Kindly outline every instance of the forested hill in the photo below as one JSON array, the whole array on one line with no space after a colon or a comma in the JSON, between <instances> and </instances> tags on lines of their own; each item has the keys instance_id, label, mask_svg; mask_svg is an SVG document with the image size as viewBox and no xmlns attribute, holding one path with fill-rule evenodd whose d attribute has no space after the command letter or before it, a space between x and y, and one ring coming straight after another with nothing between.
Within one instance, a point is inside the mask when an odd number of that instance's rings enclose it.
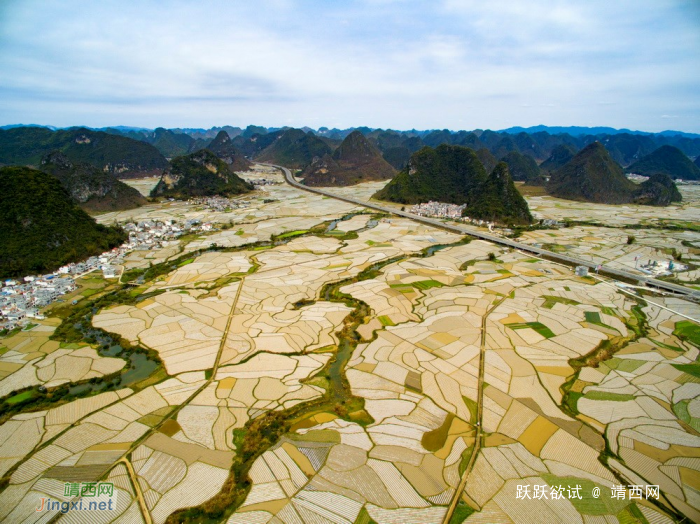
<instances>
[{"instance_id":1,"label":"forested hill","mask_svg":"<svg viewBox=\"0 0 700 524\"><path fill-rule=\"evenodd\" d=\"M602 144L594 142L579 152L568 162L553 173L546 187L549 194L566 199L608 204L620 204L635 203L649 205L665 205L680 201L680 195L674 182L667 174L657 173L639 187L626 178L620 165L615 162Z\"/></svg>"},{"instance_id":2,"label":"forested hill","mask_svg":"<svg viewBox=\"0 0 700 524\"><path fill-rule=\"evenodd\" d=\"M60 150L70 161L88 163L101 170L120 177L139 176L158 174L168 165L166 158L153 146L144 142L99 131L95 131L84 128L76 128L54 131L39 127L19 127L0 131L0 165L13 165L38 166L43 157L54 150Z\"/></svg>"},{"instance_id":3,"label":"forested hill","mask_svg":"<svg viewBox=\"0 0 700 524\"><path fill-rule=\"evenodd\" d=\"M170 168L163 173L161 179L150 194L155 197L162 196L178 198L184 198L219 195L228 196L244 193L252 190L253 186L236 175L229 167L227 163L220 159L209 150L205 149L194 153L172 159Z\"/></svg>"},{"instance_id":4,"label":"forested hill","mask_svg":"<svg viewBox=\"0 0 700 524\"><path fill-rule=\"evenodd\" d=\"M130 209L141 206L148 201L135 189L129 186L112 175L101 170L89 164L70 161L60 150L51 153L42 159L40 169L58 178L71 196L83 209L94 212L101 212Z\"/></svg>"},{"instance_id":5,"label":"forested hill","mask_svg":"<svg viewBox=\"0 0 700 524\"><path fill-rule=\"evenodd\" d=\"M51 271L63 265L96 255L123 243L128 237L123 230L98 224L75 203L57 178L47 173L25 167L0 167L0 222L3 226L0 230L0 277L20 276Z\"/></svg>"},{"instance_id":6,"label":"forested hill","mask_svg":"<svg viewBox=\"0 0 700 524\"><path fill-rule=\"evenodd\" d=\"M700 168L696 165L676 147L666 145L659 148L628 167L626 171L630 173L635 173L640 175L649 176L659 173L665 174L674 179L691 180L700 180Z\"/></svg>"},{"instance_id":7,"label":"forested hill","mask_svg":"<svg viewBox=\"0 0 700 524\"><path fill-rule=\"evenodd\" d=\"M346 137L332 155L327 154L319 159L315 159L302 173L304 184L312 186L346 186L368 181L389 179L393 177L396 171L382 156L379 150L372 144L359 132L355 131Z\"/></svg>"},{"instance_id":8,"label":"forested hill","mask_svg":"<svg viewBox=\"0 0 700 524\"><path fill-rule=\"evenodd\" d=\"M451 146L442 144L435 148L426 147L412 155L407 166L400 172L381 190L373 196L378 199L407 204L414 204L434 201L457 204L466 204L465 215L475 218L508 224L527 224L533 221L527 204L514 185L506 163L500 161L488 176L481 161L472 149L460 146Z\"/></svg>"}]
</instances>

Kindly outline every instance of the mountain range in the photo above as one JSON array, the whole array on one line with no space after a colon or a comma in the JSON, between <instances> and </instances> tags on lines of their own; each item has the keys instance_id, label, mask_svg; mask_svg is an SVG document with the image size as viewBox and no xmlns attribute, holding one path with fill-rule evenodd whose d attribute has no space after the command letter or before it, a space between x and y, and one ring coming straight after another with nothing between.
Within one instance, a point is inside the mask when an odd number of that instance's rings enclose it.
<instances>
[{"instance_id":1,"label":"mountain range","mask_svg":"<svg viewBox=\"0 0 700 524\"><path fill-rule=\"evenodd\" d=\"M374 180L386 180L392 178L397 171L383 158L381 152L358 131L354 131L346 137L337 149L331 154L326 154L320 158L316 158L302 171L303 183L310 186L346 186Z\"/></svg>"},{"instance_id":2,"label":"mountain range","mask_svg":"<svg viewBox=\"0 0 700 524\"><path fill-rule=\"evenodd\" d=\"M53 151L59 150L71 161L88 163L104 171L120 177L145 176L159 174L168 164L166 158L153 146L144 142L100 131L95 131L84 128L76 128L54 131L38 127L20 127L0 131L0 165L17 165L38 166L42 158Z\"/></svg>"}]
</instances>

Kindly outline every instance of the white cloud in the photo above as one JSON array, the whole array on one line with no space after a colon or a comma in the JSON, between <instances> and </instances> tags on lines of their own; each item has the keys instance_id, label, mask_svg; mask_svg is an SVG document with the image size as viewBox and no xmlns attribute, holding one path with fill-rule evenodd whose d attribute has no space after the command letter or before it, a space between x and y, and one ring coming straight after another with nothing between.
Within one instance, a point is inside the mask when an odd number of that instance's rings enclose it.
<instances>
[{"instance_id":1,"label":"white cloud","mask_svg":"<svg viewBox=\"0 0 700 524\"><path fill-rule=\"evenodd\" d=\"M484 2L448 0L442 3L372 0L344 3L273 1L250 3L213 2L53 2L36 0L10 3L0 15L0 114L7 123L35 121L57 124L175 126L259 123L269 125L365 125L400 128L492 127L539 124L579 124L593 120L596 124L657 130L664 126L663 115L683 115L673 121L680 129L700 131L699 30L688 3L650 1L588 1Z\"/></svg>"}]
</instances>

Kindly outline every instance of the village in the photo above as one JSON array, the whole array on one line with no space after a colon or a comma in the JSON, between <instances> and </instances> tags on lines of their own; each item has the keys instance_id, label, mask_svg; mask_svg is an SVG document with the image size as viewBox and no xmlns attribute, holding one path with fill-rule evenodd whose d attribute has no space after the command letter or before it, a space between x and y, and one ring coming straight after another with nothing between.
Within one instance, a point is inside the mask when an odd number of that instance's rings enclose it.
<instances>
[{"instance_id":1,"label":"village","mask_svg":"<svg viewBox=\"0 0 700 524\"><path fill-rule=\"evenodd\" d=\"M93 256L81 262L71 263L61 267L54 272L43 275L31 275L20 278L5 280L0 288L0 332L28 326L32 319L43 319L41 309L60 299L60 297L75 291L77 287L76 280L92 272L100 271L105 279L112 279L120 277L120 267L125 256L130 252L157 249L176 241L183 234L193 232L206 232L214 230L212 224L195 219L179 223L174 220L157 221L149 220L127 223L122 226L129 235L128 241L123 244L97 256Z\"/></svg>"}]
</instances>

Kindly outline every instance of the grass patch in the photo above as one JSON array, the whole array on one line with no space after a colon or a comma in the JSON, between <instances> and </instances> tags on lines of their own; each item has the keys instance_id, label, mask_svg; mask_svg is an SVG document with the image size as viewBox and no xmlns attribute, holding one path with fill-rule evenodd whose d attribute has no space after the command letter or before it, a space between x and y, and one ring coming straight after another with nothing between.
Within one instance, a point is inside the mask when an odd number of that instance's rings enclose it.
<instances>
[{"instance_id":1,"label":"grass patch","mask_svg":"<svg viewBox=\"0 0 700 524\"><path fill-rule=\"evenodd\" d=\"M631 373L646 363L646 361L627 359L613 358L603 363L607 367L611 369L623 372Z\"/></svg>"},{"instance_id":2,"label":"grass patch","mask_svg":"<svg viewBox=\"0 0 700 524\"><path fill-rule=\"evenodd\" d=\"M473 445L463 451L462 453L458 470L460 478L464 474L471 458L472 453L474 448Z\"/></svg>"},{"instance_id":3,"label":"grass patch","mask_svg":"<svg viewBox=\"0 0 700 524\"><path fill-rule=\"evenodd\" d=\"M557 296L543 295L543 297L545 300L543 307L548 309L552 309L555 305L559 303L567 305L574 305L572 306L580 305L580 302L575 300Z\"/></svg>"},{"instance_id":4,"label":"grass patch","mask_svg":"<svg viewBox=\"0 0 700 524\"><path fill-rule=\"evenodd\" d=\"M370 516L366 508L364 507L363 507L357 517L354 523L355 524L377 524Z\"/></svg>"},{"instance_id":5,"label":"grass patch","mask_svg":"<svg viewBox=\"0 0 700 524\"><path fill-rule=\"evenodd\" d=\"M602 324L601 317L600 319L600 314L597 312L586 311L584 314L585 314L585 318L587 322L595 324Z\"/></svg>"},{"instance_id":6,"label":"grass patch","mask_svg":"<svg viewBox=\"0 0 700 524\"><path fill-rule=\"evenodd\" d=\"M431 452L435 452L441 449L445 444L449 430L455 415L449 412L448 414L440 427L425 433L423 435L421 442L425 449Z\"/></svg>"},{"instance_id":7,"label":"grass patch","mask_svg":"<svg viewBox=\"0 0 700 524\"><path fill-rule=\"evenodd\" d=\"M683 353L685 350L679 347L667 344L657 340L650 337L648 337L648 339L658 346L667 349L677 352Z\"/></svg>"},{"instance_id":8,"label":"grass patch","mask_svg":"<svg viewBox=\"0 0 700 524\"><path fill-rule=\"evenodd\" d=\"M591 400L617 401L621 402L630 401L635 399L634 395L630 394L625 394L603 391L594 390L586 393L583 397L584 398Z\"/></svg>"},{"instance_id":9,"label":"grass patch","mask_svg":"<svg viewBox=\"0 0 700 524\"><path fill-rule=\"evenodd\" d=\"M190 258L182 261L177 264L177 267L182 267L191 263L194 262L195 259L194 258Z\"/></svg>"},{"instance_id":10,"label":"grass patch","mask_svg":"<svg viewBox=\"0 0 700 524\"><path fill-rule=\"evenodd\" d=\"M543 324L539 322L528 322L524 323L517 323L507 324L508 327L514 330L531 328L539 334L546 338L551 338L555 336L553 332L549 328Z\"/></svg>"},{"instance_id":11,"label":"grass patch","mask_svg":"<svg viewBox=\"0 0 700 524\"><path fill-rule=\"evenodd\" d=\"M675 368L680 371L688 374L696 378L700 378L700 362L694 362L689 364L670 364Z\"/></svg>"},{"instance_id":12,"label":"grass patch","mask_svg":"<svg viewBox=\"0 0 700 524\"><path fill-rule=\"evenodd\" d=\"M676 323L673 335L674 335L683 340L688 341L699 347L700 347L700 326L693 322L685 320Z\"/></svg>"},{"instance_id":13,"label":"grass patch","mask_svg":"<svg viewBox=\"0 0 700 524\"><path fill-rule=\"evenodd\" d=\"M445 286L441 282L431 279L429 280L413 282L411 285L416 288L420 290L426 290L432 288L439 288Z\"/></svg>"},{"instance_id":14,"label":"grass patch","mask_svg":"<svg viewBox=\"0 0 700 524\"><path fill-rule=\"evenodd\" d=\"M465 396L461 396L470 413L471 420L470 421L472 424L476 422L478 418L477 412L478 408L477 403L473 400Z\"/></svg>"},{"instance_id":15,"label":"grass patch","mask_svg":"<svg viewBox=\"0 0 700 524\"><path fill-rule=\"evenodd\" d=\"M308 230L294 230L296 231L291 231L283 233L275 237L275 238L279 240L299 236L308 233Z\"/></svg>"},{"instance_id":16,"label":"grass patch","mask_svg":"<svg viewBox=\"0 0 700 524\"><path fill-rule=\"evenodd\" d=\"M377 317L382 326L395 326L395 323L388 316L384 315Z\"/></svg>"},{"instance_id":17,"label":"grass patch","mask_svg":"<svg viewBox=\"0 0 700 524\"><path fill-rule=\"evenodd\" d=\"M477 511L461 500L456 506L454 511L450 519L449 524L460 524L466 520L470 515Z\"/></svg>"},{"instance_id":18,"label":"grass patch","mask_svg":"<svg viewBox=\"0 0 700 524\"><path fill-rule=\"evenodd\" d=\"M15 395L7 399L6 402L9 404L16 404L28 400L32 398L36 395L34 390L29 390Z\"/></svg>"}]
</instances>

